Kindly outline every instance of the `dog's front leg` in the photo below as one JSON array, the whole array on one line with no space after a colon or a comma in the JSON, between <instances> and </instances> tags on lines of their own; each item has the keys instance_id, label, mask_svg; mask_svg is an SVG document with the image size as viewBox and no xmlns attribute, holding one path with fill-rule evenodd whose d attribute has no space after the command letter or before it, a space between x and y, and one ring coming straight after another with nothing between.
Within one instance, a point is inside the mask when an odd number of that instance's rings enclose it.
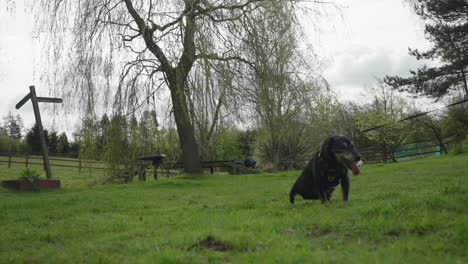
<instances>
[{"instance_id":1,"label":"dog's front leg","mask_svg":"<svg viewBox=\"0 0 468 264\"><path fill-rule=\"evenodd\" d=\"M349 180L349 178L347 174L346 174L341 177L341 186L343 198L344 201L348 201L349 189L350 185Z\"/></svg>"},{"instance_id":2,"label":"dog's front leg","mask_svg":"<svg viewBox=\"0 0 468 264\"><path fill-rule=\"evenodd\" d=\"M322 203L323 204L327 202L329 202L328 196L326 192L322 190L319 193L319 197Z\"/></svg>"}]
</instances>

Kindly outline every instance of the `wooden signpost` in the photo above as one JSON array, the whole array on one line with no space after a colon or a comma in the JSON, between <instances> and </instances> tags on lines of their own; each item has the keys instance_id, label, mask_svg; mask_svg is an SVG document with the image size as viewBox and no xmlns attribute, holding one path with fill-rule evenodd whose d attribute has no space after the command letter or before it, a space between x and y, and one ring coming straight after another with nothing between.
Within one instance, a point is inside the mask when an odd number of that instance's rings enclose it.
<instances>
[{"instance_id":1,"label":"wooden signpost","mask_svg":"<svg viewBox=\"0 0 468 264\"><path fill-rule=\"evenodd\" d=\"M16 104L16 109L20 109L30 98L32 103L35 117L36 123L38 127L41 145L41 150L43 158L44 169L46 172L47 179L52 179L52 174L48 154L48 150L44 133L38 104L39 102L50 103L61 103L64 101L60 98L36 97L35 86L29 86L30 91L21 101Z\"/></svg>"}]
</instances>

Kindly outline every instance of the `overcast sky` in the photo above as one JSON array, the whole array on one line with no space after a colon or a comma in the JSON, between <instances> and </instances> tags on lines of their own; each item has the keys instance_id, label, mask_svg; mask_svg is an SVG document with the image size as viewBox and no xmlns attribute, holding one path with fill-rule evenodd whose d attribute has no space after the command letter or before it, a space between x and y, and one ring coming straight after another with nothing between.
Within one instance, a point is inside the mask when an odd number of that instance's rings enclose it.
<instances>
[{"instance_id":1,"label":"overcast sky","mask_svg":"<svg viewBox=\"0 0 468 264\"><path fill-rule=\"evenodd\" d=\"M377 79L387 75L407 75L409 69L415 69L420 63L408 55L408 47L416 47L422 49L429 47L429 43L425 40L423 32L423 24L403 0L340 0L342 18L324 18L322 24L317 28L307 24L312 21L306 20L304 26L307 30L307 35L314 47L315 52L325 60L324 75L342 100L362 101L363 87L370 85ZM33 84L40 84L39 78L40 70L36 65L38 58L38 48L32 33L32 22L31 15L24 11L23 0L16 0L15 12L8 14L6 0L0 0L0 88L1 92L0 103L0 116L4 116L10 111L21 116L27 129L35 123L30 102L18 111L13 106L29 92L28 87ZM54 116L50 110L45 109L43 115L43 122L45 128L71 132L74 128L74 121L62 116ZM38 96L48 96L47 87L36 86Z\"/></svg>"}]
</instances>

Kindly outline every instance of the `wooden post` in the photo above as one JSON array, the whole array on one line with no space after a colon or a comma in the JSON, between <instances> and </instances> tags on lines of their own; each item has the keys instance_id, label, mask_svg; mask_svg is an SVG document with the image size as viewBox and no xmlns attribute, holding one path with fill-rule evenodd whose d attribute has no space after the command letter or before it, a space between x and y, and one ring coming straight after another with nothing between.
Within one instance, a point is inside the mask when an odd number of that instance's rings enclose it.
<instances>
[{"instance_id":1,"label":"wooden post","mask_svg":"<svg viewBox=\"0 0 468 264\"><path fill-rule=\"evenodd\" d=\"M32 103L35 117L36 123L38 127L41 144L41 153L42 151L44 170L46 171L47 179L52 179L52 174L48 155L48 151L45 137L42 124L38 102L55 103L62 103L63 100L59 98L55 98L37 97L34 86L29 86L30 93L25 96L17 105L16 103L16 109L21 108L30 98ZM26 162L26 168L28 165L28 159Z\"/></svg>"},{"instance_id":2,"label":"wooden post","mask_svg":"<svg viewBox=\"0 0 468 264\"><path fill-rule=\"evenodd\" d=\"M79 156L79 173L81 173L82 167L82 162L80 154Z\"/></svg>"},{"instance_id":3,"label":"wooden post","mask_svg":"<svg viewBox=\"0 0 468 264\"><path fill-rule=\"evenodd\" d=\"M142 162L138 162L138 180L141 181L146 181L146 167Z\"/></svg>"},{"instance_id":4,"label":"wooden post","mask_svg":"<svg viewBox=\"0 0 468 264\"><path fill-rule=\"evenodd\" d=\"M159 163L155 161L153 161L153 165L154 173L153 171L154 180L157 180L158 177L157 172L159 165Z\"/></svg>"},{"instance_id":5,"label":"wooden post","mask_svg":"<svg viewBox=\"0 0 468 264\"><path fill-rule=\"evenodd\" d=\"M11 153L9 153L8 167L9 168L11 168Z\"/></svg>"},{"instance_id":6,"label":"wooden post","mask_svg":"<svg viewBox=\"0 0 468 264\"><path fill-rule=\"evenodd\" d=\"M41 150L43 158L44 168L46 172L47 179L51 179L52 178L52 174L49 161L48 152L46 141L43 129L37 98L34 86L30 86L30 93L35 117L37 126L38 126L39 134L41 145Z\"/></svg>"},{"instance_id":7,"label":"wooden post","mask_svg":"<svg viewBox=\"0 0 468 264\"><path fill-rule=\"evenodd\" d=\"M28 167L29 157L30 156L26 155L26 161L25 166Z\"/></svg>"}]
</instances>

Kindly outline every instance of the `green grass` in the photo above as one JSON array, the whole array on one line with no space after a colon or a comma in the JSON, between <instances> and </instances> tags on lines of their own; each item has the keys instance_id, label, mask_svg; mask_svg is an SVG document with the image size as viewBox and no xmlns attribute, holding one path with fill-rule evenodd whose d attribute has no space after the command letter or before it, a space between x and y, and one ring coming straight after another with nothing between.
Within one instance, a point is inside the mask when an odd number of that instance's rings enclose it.
<instances>
[{"instance_id":1,"label":"green grass","mask_svg":"<svg viewBox=\"0 0 468 264\"><path fill-rule=\"evenodd\" d=\"M0 190L0 263L219 263L229 262L242 263L468 263L468 153L393 164L365 166L360 176L351 178L350 202L342 202L339 190L335 193L331 203L324 206L318 201L304 201L298 197L295 206L288 203L288 192L299 172L235 176L227 175L203 175L196 179L184 177L123 185L88 185L94 181L86 176L79 176L76 170L57 169L54 174L62 180L64 188L55 191L23 192ZM218 251L201 246L198 242L210 236L223 243L225 251ZM0 178L15 178L22 168L8 169L5 164L0 164Z\"/></svg>"}]
</instances>

